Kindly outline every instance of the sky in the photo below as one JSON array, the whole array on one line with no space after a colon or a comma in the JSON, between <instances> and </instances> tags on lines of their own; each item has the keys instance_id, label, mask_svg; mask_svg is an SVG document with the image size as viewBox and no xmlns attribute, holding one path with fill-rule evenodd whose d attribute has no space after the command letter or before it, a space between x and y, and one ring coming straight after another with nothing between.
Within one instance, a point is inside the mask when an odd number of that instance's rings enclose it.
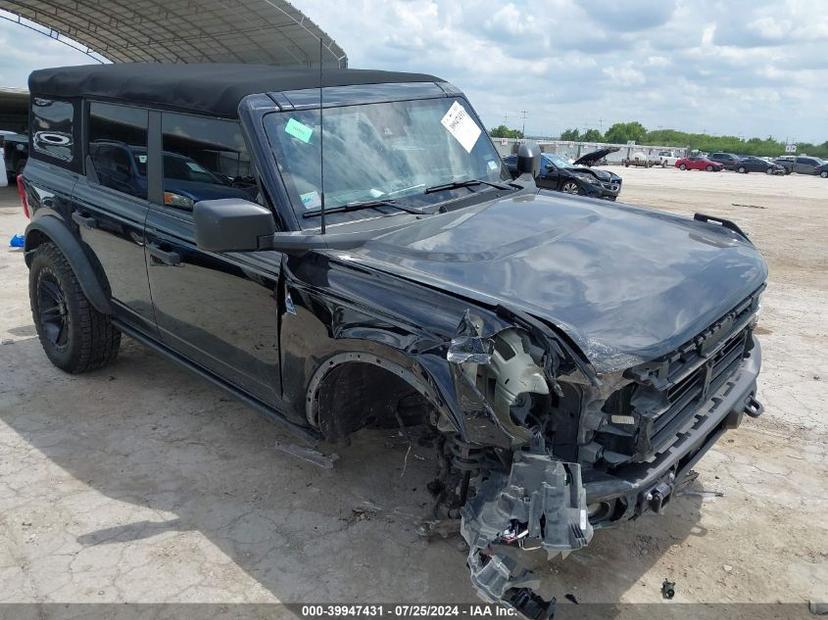
<instances>
[{"instance_id":1,"label":"sky","mask_svg":"<svg viewBox=\"0 0 828 620\"><path fill-rule=\"evenodd\" d=\"M495 0L291 0L346 50L351 67L426 72L445 78L464 90L488 128L503 123L521 129L524 109L527 135L555 136L569 127L606 129L614 122L638 120L650 129L666 128L750 137L764 137L821 143L828 139L828 10L815 10L816 0L535 0L531 2L506 2ZM25 86L27 73L36 68L90 62L85 55L17 25L0 21L0 86Z\"/></svg>"}]
</instances>

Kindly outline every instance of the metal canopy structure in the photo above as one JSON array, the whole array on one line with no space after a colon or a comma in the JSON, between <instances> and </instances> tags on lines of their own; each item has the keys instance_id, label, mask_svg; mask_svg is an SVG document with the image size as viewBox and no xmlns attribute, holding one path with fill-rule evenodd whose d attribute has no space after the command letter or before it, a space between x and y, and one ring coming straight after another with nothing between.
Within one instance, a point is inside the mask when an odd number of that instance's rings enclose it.
<instances>
[{"instance_id":1,"label":"metal canopy structure","mask_svg":"<svg viewBox=\"0 0 828 620\"><path fill-rule=\"evenodd\" d=\"M257 63L286 66L319 66L320 38L324 66L347 68L347 56L337 43L300 11L284 0L0 0L0 8L13 16L13 21L37 30L38 25L49 29L44 34L58 40L69 39L86 47L84 51L93 57L97 55L113 62L234 63Z\"/></svg>"}]
</instances>

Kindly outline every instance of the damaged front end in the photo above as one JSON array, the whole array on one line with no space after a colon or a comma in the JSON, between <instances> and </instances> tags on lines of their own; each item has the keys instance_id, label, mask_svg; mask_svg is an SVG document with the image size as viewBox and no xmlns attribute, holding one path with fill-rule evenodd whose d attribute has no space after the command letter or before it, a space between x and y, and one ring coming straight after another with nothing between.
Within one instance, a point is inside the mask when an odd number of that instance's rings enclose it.
<instances>
[{"instance_id":1,"label":"damaged front end","mask_svg":"<svg viewBox=\"0 0 828 620\"><path fill-rule=\"evenodd\" d=\"M762 287L696 335L662 356L596 374L593 366L550 325L500 308L498 327L466 313L445 352L456 395L455 419L439 418L437 425L443 435L437 500L447 518L461 518L460 531L469 546L468 564L473 584L482 599L510 606L530 618L549 617L555 598L539 596L538 581L526 567L527 551L545 551L549 558L579 549L590 543L594 528L606 527L648 512L661 512L674 493L691 478L691 468L727 429L738 427L744 415L755 417L763 412L756 398L756 381L761 365L761 350L754 336Z\"/></svg>"},{"instance_id":2,"label":"damaged front end","mask_svg":"<svg viewBox=\"0 0 828 620\"><path fill-rule=\"evenodd\" d=\"M524 551L545 550L549 559L588 545L594 532L588 518L587 500L579 463L566 461L556 454L548 439L572 435L569 426L577 426L578 396L557 381L563 372L576 381L589 382L589 366L573 364L574 355L566 355L562 344L530 321L488 336L482 334L482 323L466 312L445 356L451 364L458 404L463 412L459 435L443 420L446 435L441 499L449 517L461 517L461 533L469 547L468 564L473 585L483 600L504 604L531 618L551 617L555 598L545 599L538 594L539 581L521 560Z\"/></svg>"}]
</instances>

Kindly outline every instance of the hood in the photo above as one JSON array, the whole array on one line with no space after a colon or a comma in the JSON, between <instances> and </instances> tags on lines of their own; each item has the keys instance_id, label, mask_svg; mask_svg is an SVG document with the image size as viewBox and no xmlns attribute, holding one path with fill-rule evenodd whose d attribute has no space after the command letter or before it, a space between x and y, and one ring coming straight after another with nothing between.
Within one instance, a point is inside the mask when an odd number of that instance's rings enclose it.
<instances>
[{"instance_id":1,"label":"hood","mask_svg":"<svg viewBox=\"0 0 828 620\"><path fill-rule=\"evenodd\" d=\"M598 372L619 370L668 353L701 332L761 286L767 277L766 265L757 250L736 233L722 227L639 208L541 191L512 197L430 217L387 233L346 254L343 258L464 296L488 305L502 305L534 315L563 329L588 357Z\"/></svg>"},{"instance_id":2,"label":"hood","mask_svg":"<svg viewBox=\"0 0 828 620\"><path fill-rule=\"evenodd\" d=\"M605 157L610 153L618 151L620 147L607 147L584 155L574 162L575 165L580 165L591 166Z\"/></svg>"}]
</instances>

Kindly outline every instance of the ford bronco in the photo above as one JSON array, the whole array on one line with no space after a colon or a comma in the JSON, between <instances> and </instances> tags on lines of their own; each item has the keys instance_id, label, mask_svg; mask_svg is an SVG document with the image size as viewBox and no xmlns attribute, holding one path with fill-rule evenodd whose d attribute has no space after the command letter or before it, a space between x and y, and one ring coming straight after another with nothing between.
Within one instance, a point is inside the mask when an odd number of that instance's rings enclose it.
<instances>
[{"instance_id":1,"label":"ford bronco","mask_svg":"<svg viewBox=\"0 0 828 620\"><path fill-rule=\"evenodd\" d=\"M435 447L434 516L454 520L466 542L472 582L480 596L538 618L552 611L520 558L532 548L563 555L588 545L595 530L664 509L693 466L726 430L763 411L755 396L761 357L754 330L768 270L747 235L731 222L700 214L691 218L537 188L538 152L523 144L513 179L463 92L434 76L357 70L287 70L263 66L118 64L41 70L31 74L31 154L19 186L30 219L24 242L34 323L48 359L69 374L98 368L114 360L124 333L225 389L265 415L307 438L339 442L362 428L401 424L432 429Z\"/></svg>"}]
</instances>

